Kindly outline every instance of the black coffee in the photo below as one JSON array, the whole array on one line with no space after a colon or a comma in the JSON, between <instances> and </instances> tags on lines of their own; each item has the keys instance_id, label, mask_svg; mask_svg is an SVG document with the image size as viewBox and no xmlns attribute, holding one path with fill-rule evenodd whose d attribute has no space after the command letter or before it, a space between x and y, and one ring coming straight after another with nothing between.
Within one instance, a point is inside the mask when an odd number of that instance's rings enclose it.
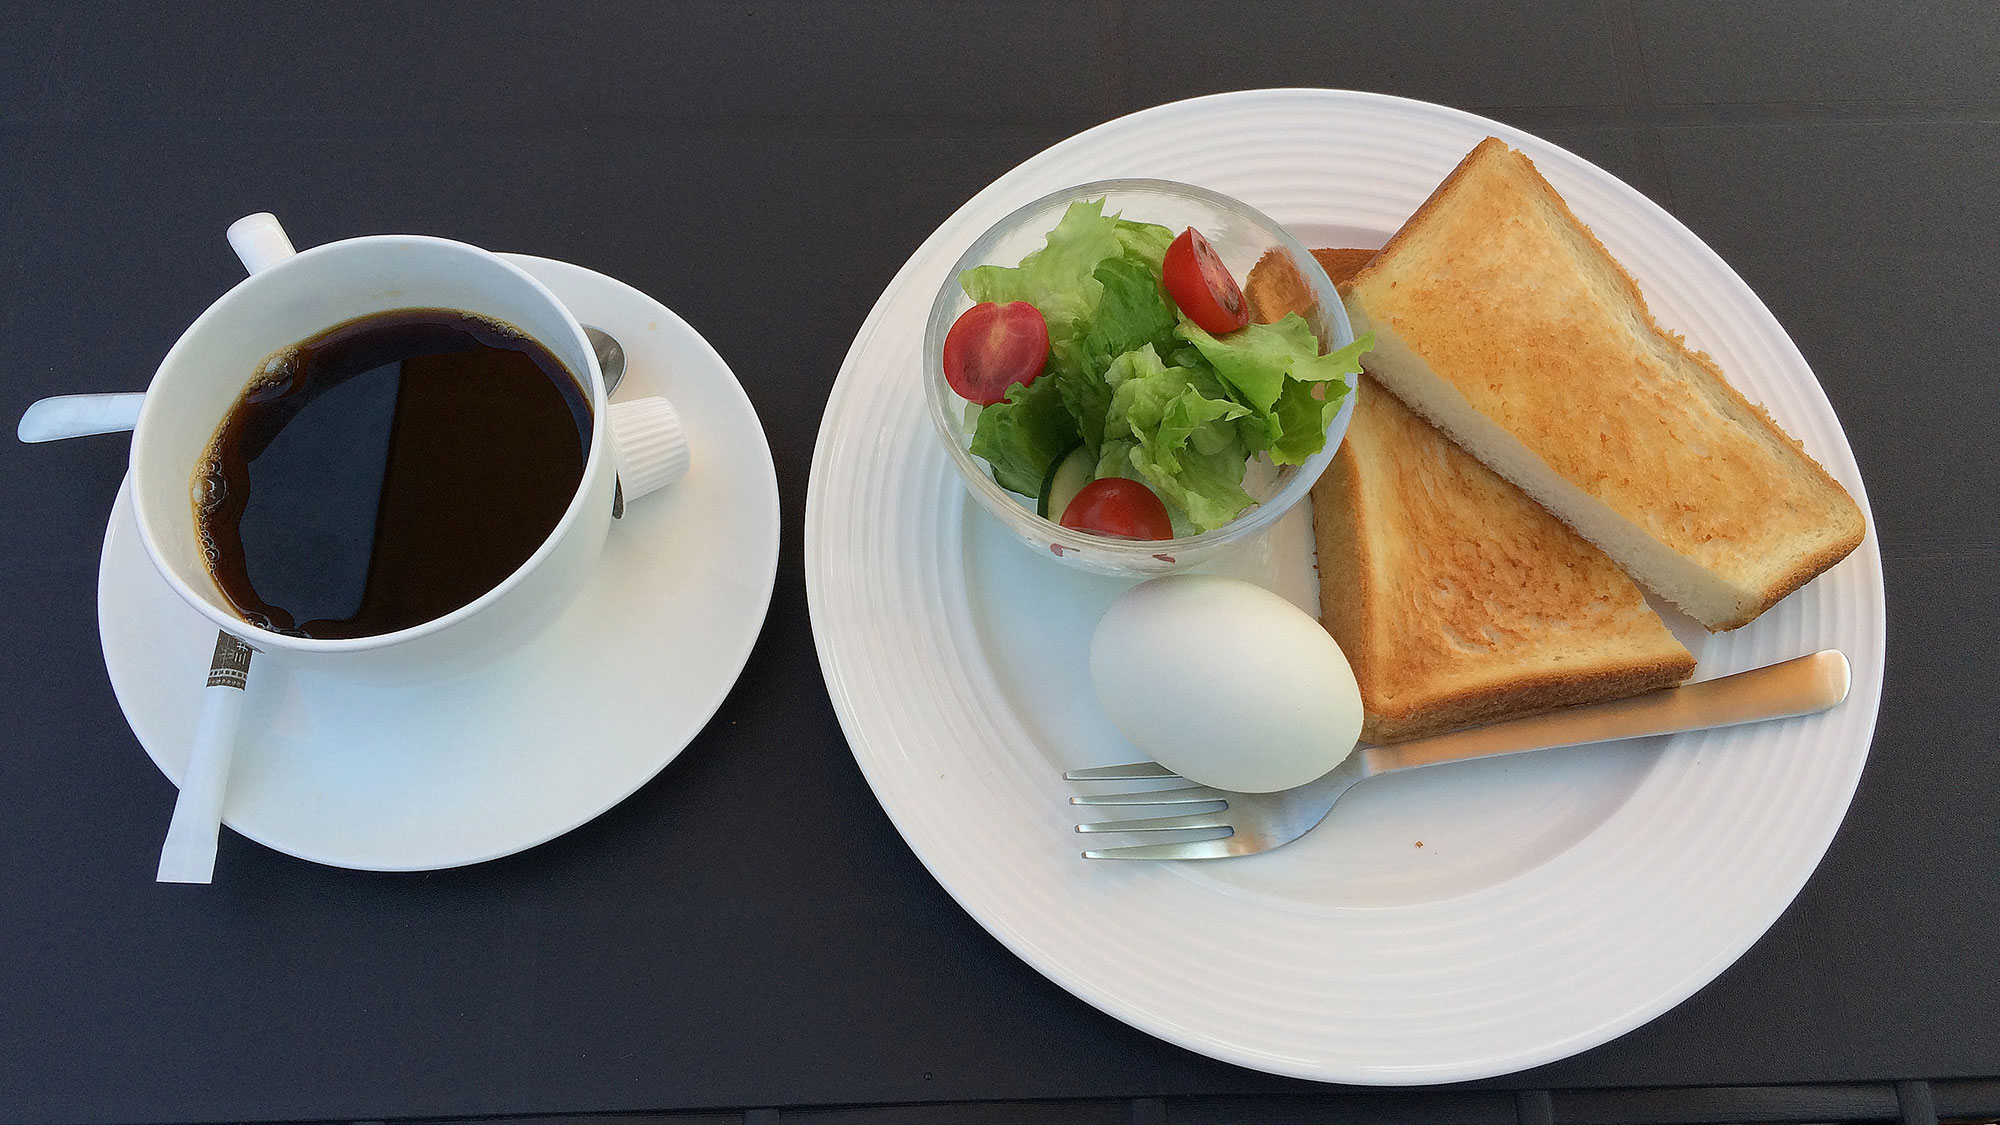
<instances>
[{"instance_id":1,"label":"black coffee","mask_svg":"<svg viewBox=\"0 0 2000 1125\"><path fill-rule=\"evenodd\" d=\"M450 613L488 592L521 566L552 532L580 485L591 428L590 402L576 377L545 347L510 328L453 309L404 309L345 322L272 358L221 424L196 483L196 516L212 573L228 600L252 623L313 639L372 636L407 628Z\"/></svg>"}]
</instances>

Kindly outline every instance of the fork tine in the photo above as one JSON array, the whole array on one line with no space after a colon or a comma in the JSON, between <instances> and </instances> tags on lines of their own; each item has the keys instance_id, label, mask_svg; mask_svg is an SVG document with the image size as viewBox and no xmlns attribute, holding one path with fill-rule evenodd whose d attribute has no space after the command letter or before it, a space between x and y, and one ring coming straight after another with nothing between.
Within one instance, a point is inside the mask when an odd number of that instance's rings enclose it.
<instances>
[{"instance_id":1,"label":"fork tine","mask_svg":"<svg viewBox=\"0 0 2000 1125\"><path fill-rule=\"evenodd\" d=\"M1257 849L1251 839L1231 835L1190 842L1138 845L1096 850L1086 850L1081 854L1088 859L1177 860L1193 860L1223 858L1254 853Z\"/></svg>"},{"instance_id":2,"label":"fork tine","mask_svg":"<svg viewBox=\"0 0 2000 1125\"><path fill-rule=\"evenodd\" d=\"M1075 830L1080 833L1115 832L1142 832L1184 829L1229 827L1215 819L1220 809L1205 812L1152 818L1134 818L1102 822L1078 824Z\"/></svg>"},{"instance_id":3,"label":"fork tine","mask_svg":"<svg viewBox=\"0 0 2000 1125\"><path fill-rule=\"evenodd\" d=\"M1180 804L1206 802L1222 802L1226 805L1228 793L1210 787L1196 785L1153 790L1072 796L1068 801L1073 805L1125 805Z\"/></svg>"},{"instance_id":4,"label":"fork tine","mask_svg":"<svg viewBox=\"0 0 2000 1125\"><path fill-rule=\"evenodd\" d=\"M1148 761L1128 764L1071 770L1064 773L1064 779L1072 781L1129 780L1156 778L1173 778L1179 776L1157 763Z\"/></svg>"}]
</instances>

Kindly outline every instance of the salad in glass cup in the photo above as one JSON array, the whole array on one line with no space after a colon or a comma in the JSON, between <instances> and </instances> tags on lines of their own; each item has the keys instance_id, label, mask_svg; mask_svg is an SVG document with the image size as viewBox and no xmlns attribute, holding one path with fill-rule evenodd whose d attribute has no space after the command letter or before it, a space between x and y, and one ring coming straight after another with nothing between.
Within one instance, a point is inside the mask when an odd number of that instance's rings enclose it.
<instances>
[{"instance_id":1,"label":"salad in glass cup","mask_svg":"<svg viewBox=\"0 0 2000 1125\"><path fill-rule=\"evenodd\" d=\"M1069 564L1100 572L1136 576L1182 570L1258 533L1304 497L1330 459L1346 429L1366 340L1355 341L1336 290L1308 251L1273 221L1238 201L1195 186L1156 180L1113 180L1067 188L1024 206L986 232L962 256L934 302L925 337L926 392L933 419L972 496L1028 544ZM1281 274L1306 310L1258 322L1239 282L1255 268Z\"/></svg>"}]
</instances>

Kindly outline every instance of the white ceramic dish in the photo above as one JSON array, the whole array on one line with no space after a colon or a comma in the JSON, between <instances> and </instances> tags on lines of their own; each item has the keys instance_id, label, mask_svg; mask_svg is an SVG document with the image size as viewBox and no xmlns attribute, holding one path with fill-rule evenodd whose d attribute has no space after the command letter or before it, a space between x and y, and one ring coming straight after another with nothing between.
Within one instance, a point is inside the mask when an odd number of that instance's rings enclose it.
<instances>
[{"instance_id":1,"label":"white ceramic dish","mask_svg":"<svg viewBox=\"0 0 2000 1125\"><path fill-rule=\"evenodd\" d=\"M1525 150L1642 285L1657 317L1707 350L1867 507L1851 450L1816 380L1780 326L1730 268L1672 217L1599 168L1516 129L1435 105L1358 93L1294 90L1227 95L1164 106L1101 126L1040 154L978 194L923 244L877 303L850 351L824 418L807 500L807 582L823 673L856 758L888 813L935 878L1004 944L1065 988L1120 1019L1187 1048L1261 1070L1329 1081L1406 1085L1482 1078L1548 1062L1604 1042L1658 1015L1713 979L1769 927L1810 875L1839 826L1866 758L1881 690L1885 619L1876 539L1746 629L1711 638L1676 615L1671 622L1696 651L1704 679L1832 646L1853 661L1855 690L1842 707L1806 719L1493 761L1384 779L1354 793L1327 825L1277 853L1205 864L1095 863L1081 860L1060 769L1135 759L1090 697L1084 655L1095 618L1126 583L1075 572L1036 557L966 499L926 418L919 339L940 276L979 232L1017 205L1064 184L1114 176L1155 176L1208 185L1273 215L1311 246L1379 246L1479 139L1494 134ZM1310 608L1316 583L1301 510L1219 568L1262 580Z\"/></svg>"},{"instance_id":2,"label":"white ceramic dish","mask_svg":"<svg viewBox=\"0 0 2000 1125\"><path fill-rule=\"evenodd\" d=\"M638 290L581 267L527 256L503 255L549 287L581 319L608 329L628 351L628 375L620 399L666 393L679 407L692 453L692 468L674 487L632 505L612 529L597 568L564 614L530 644L464 675L413 684L368 683L254 662L224 813L226 825L286 854L334 866L376 870L425 870L479 862L534 846L586 822L631 794L681 752L714 713L737 679L761 628L776 577L779 513L774 466L756 412L725 363L687 323ZM137 737L165 774L178 783L196 720L215 627L177 597L146 559L131 512L128 481L113 508L100 567L98 620L113 688Z\"/></svg>"}]
</instances>

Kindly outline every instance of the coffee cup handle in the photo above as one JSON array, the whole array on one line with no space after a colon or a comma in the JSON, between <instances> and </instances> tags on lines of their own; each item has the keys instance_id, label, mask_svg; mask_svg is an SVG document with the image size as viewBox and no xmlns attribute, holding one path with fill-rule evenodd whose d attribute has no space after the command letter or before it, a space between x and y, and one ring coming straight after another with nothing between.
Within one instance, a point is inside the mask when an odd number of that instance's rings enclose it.
<instances>
[{"instance_id":1,"label":"coffee cup handle","mask_svg":"<svg viewBox=\"0 0 2000 1125\"><path fill-rule=\"evenodd\" d=\"M248 272L254 275L296 254L294 246L275 215L268 212L260 212L236 220L227 230L227 239Z\"/></svg>"},{"instance_id":2,"label":"coffee cup handle","mask_svg":"<svg viewBox=\"0 0 2000 1125\"><path fill-rule=\"evenodd\" d=\"M622 505L678 481L689 469L689 452L686 437L675 408L666 398L656 396L609 404L608 418L617 466Z\"/></svg>"},{"instance_id":3,"label":"coffee cup handle","mask_svg":"<svg viewBox=\"0 0 2000 1125\"><path fill-rule=\"evenodd\" d=\"M126 432L135 427L143 397L142 392L54 396L32 403L17 424L17 438L24 443L37 443L105 433ZM268 212L249 215L234 222L227 231L229 241L250 274L255 274L297 253L276 217Z\"/></svg>"}]
</instances>

